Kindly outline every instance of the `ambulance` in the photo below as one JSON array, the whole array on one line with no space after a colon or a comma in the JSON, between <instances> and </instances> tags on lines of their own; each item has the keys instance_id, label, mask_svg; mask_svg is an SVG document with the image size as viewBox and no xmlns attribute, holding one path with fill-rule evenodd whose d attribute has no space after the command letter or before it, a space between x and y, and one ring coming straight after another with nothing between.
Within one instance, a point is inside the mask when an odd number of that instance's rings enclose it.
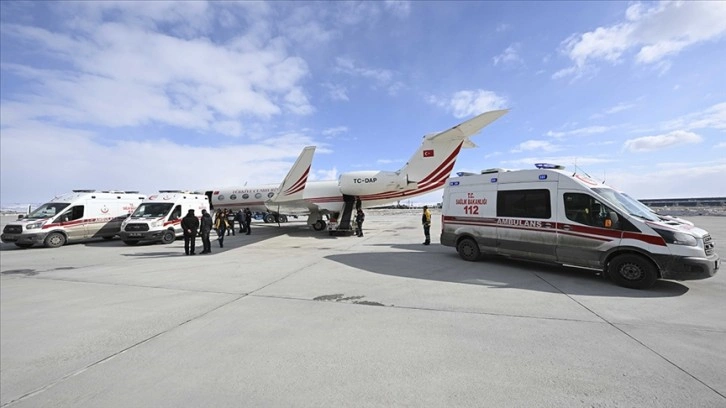
<instances>
[{"instance_id":1,"label":"ambulance","mask_svg":"<svg viewBox=\"0 0 726 408\"><path fill-rule=\"evenodd\" d=\"M5 226L0 239L5 243L11 242L22 248L28 248L40 243L49 248L57 248L69 242L79 241L95 238L112 239L120 230L121 223L130 215L146 197L135 191L115 191L73 190L73 192L61 195L44 204L26 216Z\"/></svg>"},{"instance_id":2,"label":"ambulance","mask_svg":"<svg viewBox=\"0 0 726 408\"><path fill-rule=\"evenodd\" d=\"M720 267L720 257L715 252L715 244L708 232L689 223L663 219L628 196L583 174L566 170L563 166L540 163L533 169L515 170L491 169L476 173L462 173L448 180L443 195L441 245L455 247L462 260L475 261L482 255L495 255L600 270L618 285L638 289L650 288L658 278L680 280L701 279L713 276Z\"/></svg>"},{"instance_id":3,"label":"ambulance","mask_svg":"<svg viewBox=\"0 0 726 408\"><path fill-rule=\"evenodd\" d=\"M197 218L201 218L203 210L210 211L208 197L202 193L186 192L179 190L160 190L158 194L151 195L139 205L133 213L122 223L119 235L126 245L135 245L141 242L160 242L166 244L172 243L178 236L182 236L181 219L188 214L188 210L193 209Z\"/></svg>"}]
</instances>

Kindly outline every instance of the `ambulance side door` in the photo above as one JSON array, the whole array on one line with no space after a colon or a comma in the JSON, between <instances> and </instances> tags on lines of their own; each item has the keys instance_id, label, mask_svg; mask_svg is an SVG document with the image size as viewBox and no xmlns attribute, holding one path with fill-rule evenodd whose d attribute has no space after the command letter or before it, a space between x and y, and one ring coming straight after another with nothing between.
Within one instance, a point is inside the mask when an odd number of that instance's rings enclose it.
<instances>
[{"instance_id":1,"label":"ambulance side door","mask_svg":"<svg viewBox=\"0 0 726 408\"><path fill-rule=\"evenodd\" d=\"M81 204L79 205L75 205L68 208L58 217L58 221L66 234L69 240L77 240L86 238L87 234L86 227L86 222L84 218L85 210L85 206Z\"/></svg>"},{"instance_id":2,"label":"ambulance side door","mask_svg":"<svg viewBox=\"0 0 726 408\"><path fill-rule=\"evenodd\" d=\"M531 182L500 184L497 196L497 235L499 247L499 253L515 257L545 261L556 261L556 207L555 203L556 181Z\"/></svg>"},{"instance_id":3,"label":"ambulance side door","mask_svg":"<svg viewBox=\"0 0 726 408\"><path fill-rule=\"evenodd\" d=\"M623 223L619 219L616 212L585 191L569 190L560 190L558 199L562 216L558 223L558 239L557 260L561 263L594 268L602 268L601 262L605 253L610 249L620 245L623 232L622 227Z\"/></svg>"}]
</instances>

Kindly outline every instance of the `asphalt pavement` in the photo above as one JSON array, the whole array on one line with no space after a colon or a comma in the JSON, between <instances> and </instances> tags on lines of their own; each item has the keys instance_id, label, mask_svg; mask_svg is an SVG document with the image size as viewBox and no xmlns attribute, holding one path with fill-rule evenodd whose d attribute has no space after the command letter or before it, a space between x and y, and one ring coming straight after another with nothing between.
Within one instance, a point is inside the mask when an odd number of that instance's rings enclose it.
<instances>
[{"instance_id":1,"label":"asphalt pavement","mask_svg":"<svg viewBox=\"0 0 726 408\"><path fill-rule=\"evenodd\" d=\"M652 289L643 291L621 288L591 271L499 259L470 263L460 259L453 248L439 246L440 216L434 213L431 246L424 246L419 212L367 211L364 237L334 237L308 229L303 221L276 226L255 221L252 235L229 236L222 250L214 240L212 255L184 256L183 242L128 247L118 240L71 244L57 249L0 247L0 407L402 407L726 407L726 273L698 281L659 281ZM689 219L710 232L723 259L726 254L726 217L694 217Z\"/></svg>"}]
</instances>

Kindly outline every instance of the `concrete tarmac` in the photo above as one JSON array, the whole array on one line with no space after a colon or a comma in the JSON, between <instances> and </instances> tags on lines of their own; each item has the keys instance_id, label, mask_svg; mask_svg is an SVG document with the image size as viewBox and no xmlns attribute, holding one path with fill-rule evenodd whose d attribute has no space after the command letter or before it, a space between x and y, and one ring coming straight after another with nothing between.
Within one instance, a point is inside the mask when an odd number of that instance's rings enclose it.
<instances>
[{"instance_id":1,"label":"concrete tarmac","mask_svg":"<svg viewBox=\"0 0 726 408\"><path fill-rule=\"evenodd\" d=\"M438 245L439 215L433 215L432 246L424 246L419 212L390 213L368 210L363 237L333 237L309 230L301 221L282 226L254 223L253 234L226 237L224 251L214 242L212 255L184 256L183 242L130 247L117 240L67 245L57 249L19 249L7 244L0 245L0 407L400 407L726 407L726 273L701 281L658 281L654 288L644 291L621 288L589 271L499 259L470 263L460 259L453 248ZM722 257L726 256L726 217L689 217L710 232Z\"/></svg>"}]
</instances>

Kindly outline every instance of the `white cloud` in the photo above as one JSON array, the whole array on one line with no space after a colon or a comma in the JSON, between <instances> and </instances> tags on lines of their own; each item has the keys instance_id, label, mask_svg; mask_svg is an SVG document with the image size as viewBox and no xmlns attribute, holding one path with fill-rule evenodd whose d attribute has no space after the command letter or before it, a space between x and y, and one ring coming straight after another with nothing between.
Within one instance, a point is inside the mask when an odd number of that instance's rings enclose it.
<instances>
[{"instance_id":1,"label":"white cloud","mask_svg":"<svg viewBox=\"0 0 726 408\"><path fill-rule=\"evenodd\" d=\"M376 69L357 66L353 59L342 57L338 57L336 60L336 69L340 72L353 76L357 76L369 79L371 79L380 84L386 84L391 82L393 76L393 72L385 69Z\"/></svg>"},{"instance_id":2,"label":"white cloud","mask_svg":"<svg viewBox=\"0 0 726 408\"><path fill-rule=\"evenodd\" d=\"M325 136L335 137L341 134L346 133L349 131L348 127L344 126L337 126L339 127L329 128L324 130L320 133Z\"/></svg>"},{"instance_id":3,"label":"white cloud","mask_svg":"<svg viewBox=\"0 0 726 408\"><path fill-rule=\"evenodd\" d=\"M701 112L693 113L671 121L665 122L661 127L667 130L678 129L694 130L697 129L726 129L726 102L714 105Z\"/></svg>"},{"instance_id":4,"label":"white cloud","mask_svg":"<svg viewBox=\"0 0 726 408\"><path fill-rule=\"evenodd\" d=\"M383 4L384 4L385 10L389 12L393 15L398 17L403 18L407 17L410 13L411 9L411 2L404 0L385 0Z\"/></svg>"},{"instance_id":5,"label":"white cloud","mask_svg":"<svg viewBox=\"0 0 726 408\"><path fill-rule=\"evenodd\" d=\"M444 108L448 111L451 111L456 118L463 118L479 114L488 111L505 108L508 102L505 98L491 91L478 89L476 90L464 90L456 92L449 98L439 98L431 95L427 99L428 102Z\"/></svg>"},{"instance_id":6,"label":"white cloud","mask_svg":"<svg viewBox=\"0 0 726 408\"><path fill-rule=\"evenodd\" d=\"M624 148L630 151L637 152L644 152L658 150L682 144L699 143L704 139L701 136L694 133L681 130L677 130L666 134L641 137L625 141Z\"/></svg>"},{"instance_id":7,"label":"white cloud","mask_svg":"<svg viewBox=\"0 0 726 408\"><path fill-rule=\"evenodd\" d=\"M560 150L560 147L556 146L551 143L547 141L537 140L529 140L519 144L517 147L511 150L512 153L518 153L520 152L538 150L544 152L552 152Z\"/></svg>"},{"instance_id":8,"label":"white cloud","mask_svg":"<svg viewBox=\"0 0 726 408\"><path fill-rule=\"evenodd\" d=\"M214 16L210 10L197 4L148 2L138 8L125 3L100 2L79 7L82 12L65 27L52 31L27 25L3 24L3 37L33 48L36 54L64 63L62 70L43 65L31 66L8 60L1 65L5 75L17 75L32 82L34 86L19 93L3 93L3 104L12 103L14 112L12 116L28 119L42 118L58 123L81 124L115 127L158 123L205 131L220 129L225 134L238 134L240 128L230 127L231 121L243 121L246 116L266 118L286 112L302 115L309 114L313 109L298 84L309 74L305 60L289 55L282 42L271 38L255 47L247 43L246 48L217 44L200 35L208 30L209 20ZM183 35L173 30L173 35L152 30L154 26L172 22L183 25ZM90 2L73 3L74 7ZM194 21L185 21L186 16Z\"/></svg>"},{"instance_id":9,"label":"white cloud","mask_svg":"<svg viewBox=\"0 0 726 408\"><path fill-rule=\"evenodd\" d=\"M498 55L493 57L494 64L495 66L500 64L507 65L520 65L524 63L523 58L518 54L521 48L521 44L517 43L518 44L513 44L506 48L502 53Z\"/></svg>"},{"instance_id":10,"label":"white cloud","mask_svg":"<svg viewBox=\"0 0 726 408\"><path fill-rule=\"evenodd\" d=\"M327 89L327 93L331 100L336 101L349 101L349 98L347 94L348 90L345 86L339 84L327 83L323 83L322 86L323 88Z\"/></svg>"},{"instance_id":11,"label":"white cloud","mask_svg":"<svg viewBox=\"0 0 726 408\"><path fill-rule=\"evenodd\" d=\"M572 169L576 166L584 166L600 164L611 163L615 161L614 159L606 157L588 156L532 156L524 158L501 161L502 164L516 166L519 168L534 168L534 163L548 163L562 165Z\"/></svg>"},{"instance_id":12,"label":"white cloud","mask_svg":"<svg viewBox=\"0 0 726 408\"><path fill-rule=\"evenodd\" d=\"M252 184L280 183L305 145L319 145L307 134L288 134L274 135L260 144L232 144L215 147L180 144L167 139L137 141L104 139L89 131L61 128L35 122L26 122L22 129L4 128L1 142L0 157L2 168L0 175L1 197L19 201L37 202L50 198L53 194L79 188L137 190L146 193L162 189L197 189L241 185L248 181ZM28 159L38 171L22 171L28 167ZM318 147L316 154L330 152L324 147Z\"/></svg>"},{"instance_id":13,"label":"white cloud","mask_svg":"<svg viewBox=\"0 0 726 408\"><path fill-rule=\"evenodd\" d=\"M677 165L662 166L657 168L643 171L626 171L616 168L608 172L606 183L611 186L622 190L637 199L674 198L713 197L726 196L726 183L714 183L713 180L726 180L726 163L721 161L713 163L694 162Z\"/></svg>"},{"instance_id":14,"label":"white cloud","mask_svg":"<svg viewBox=\"0 0 726 408\"><path fill-rule=\"evenodd\" d=\"M551 137L560 139L561 138L573 136L584 136L603 133L610 131L613 127L605 126L591 126L587 127L581 128L565 131L549 131L544 135Z\"/></svg>"},{"instance_id":15,"label":"white cloud","mask_svg":"<svg viewBox=\"0 0 726 408\"><path fill-rule=\"evenodd\" d=\"M637 106L635 103L628 103L622 102L614 106L606 109L602 112L591 115L590 119L600 119L606 116L631 109Z\"/></svg>"},{"instance_id":16,"label":"white cloud","mask_svg":"<svg viewBox=\"0 0 726 408\"><path fill-rule=\"evenodd\" d=\"M509 30L512 28L510 24L504 23L499 23L496 28L495 31L498 32L504 32Z\"/></svg>"},{"instance_id":17,"label":"white cloud","mask_svg":"<svg viewBox=\"0 0 726 408\"><path fill-rule=\"evenodd\" d=\"M636 51L635 62L641 64L664 63L656 67L662 71L668 69L669 63L663 60L680 52L687 47L706 41L721 39L726 32L726 2L716 1L685 1L683 2L661 2L649 7L642 3L635 3L626 10L625 21L606 27L599 27L592 31L581 34L574 34L562 42L562 51L574 62L573 66L558 71L552 78L560 78L571 75L580 76L592 62L605 61L614 64L621 62L628 51Z\"/></svg>"},{"instance_id":18,"label":"white cloud","mask_svg":"<svg viewBox=\"0 0 726 408\"><path fill-rule=\"evenodd\" d=\"M721 143L717 143L714 147L715 148L726 148L726 142L719 142Z\"/></svg>"}]
</instances>

